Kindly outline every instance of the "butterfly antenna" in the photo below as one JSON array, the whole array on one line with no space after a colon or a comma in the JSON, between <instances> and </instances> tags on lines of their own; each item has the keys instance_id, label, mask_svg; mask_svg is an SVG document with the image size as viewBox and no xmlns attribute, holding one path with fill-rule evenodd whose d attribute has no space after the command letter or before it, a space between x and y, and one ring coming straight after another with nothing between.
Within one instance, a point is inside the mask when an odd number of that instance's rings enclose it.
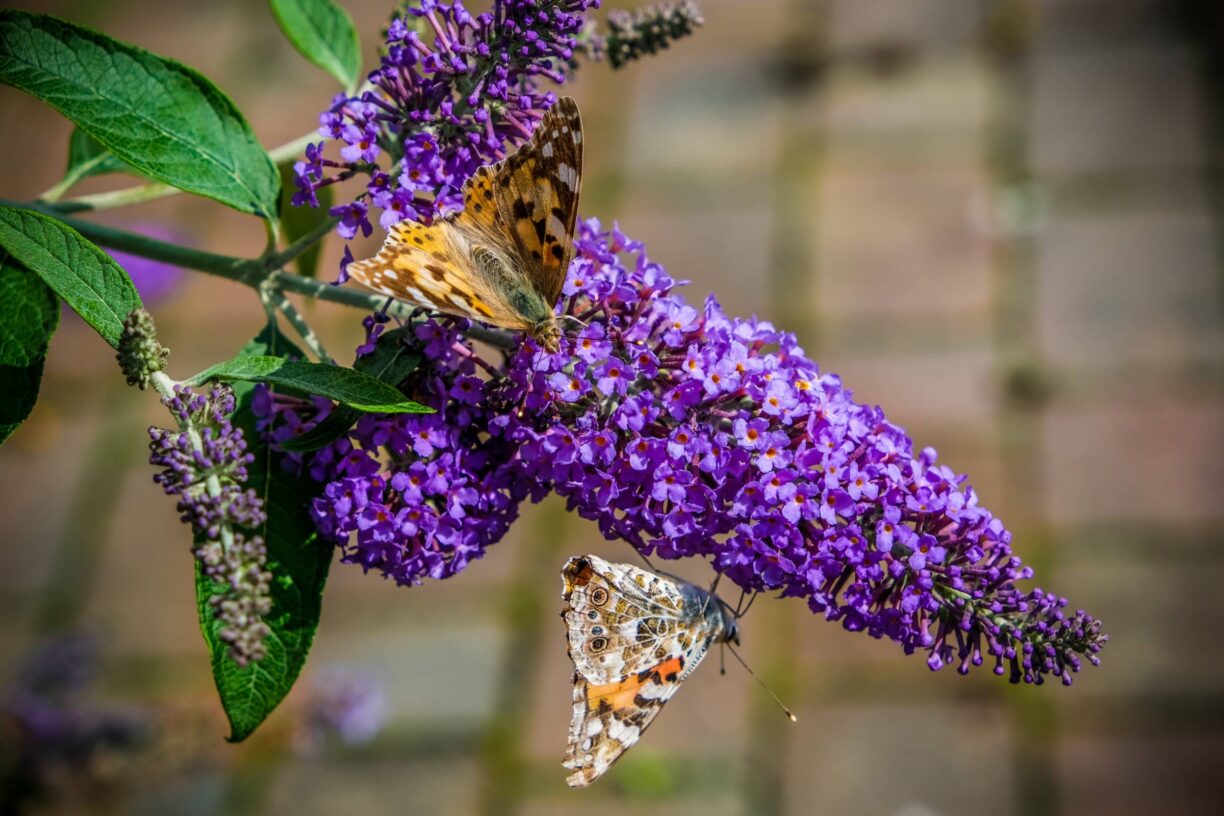
<instances>
[{"instance_id":1,"label":"butterfly antenna","mask_svg":"<svg viewBox=\"0 0 1224 816\"><path fill-rule=\"evenodd\" d=\"M705 615L707 609L711 599L715 596L715 592L721 577L722 573L716 573L716 574L711 584L700 612L701 617Z\"/></svg>"},{"instance_id":2,"label":"butterfly antenna","mask_svg":"<svg viewBox=\"0 0 1224 816\"><path fill-rule=\"evenodd\" d=\"M728 644L724 644L726 648L754 679L771 697L781 708L792 722L797 722L797 718L793 713L778 697L752 670L747 664L738 654L733 647Z\"/></svg>"},{"instance_id":3,"label":"butterfly antenna","mask_svg":"<svg viewBox=\"0 0 1224 816\"><path fill-rule=\"evenodd\" d=\"M650 571L658 573L659 571L645 554L641 552L634 547L634 551L642 560Z\"/></svg>"}]
</instances>

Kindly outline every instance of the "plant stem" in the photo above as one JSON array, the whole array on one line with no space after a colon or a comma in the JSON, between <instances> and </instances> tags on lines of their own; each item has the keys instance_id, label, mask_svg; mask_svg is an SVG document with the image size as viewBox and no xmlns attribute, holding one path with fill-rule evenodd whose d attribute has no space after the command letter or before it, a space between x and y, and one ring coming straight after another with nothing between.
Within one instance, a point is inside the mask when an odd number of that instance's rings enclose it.
<instances>
[{"instance_id":1,"label":"plant stem","mask_svg":"<svg viewBox=\"0 0 1224 816\"><path fill-rule=\"evenodd\" d=\"M82 196L65 200L62 204L73 211L111 209L163 198L180 192L176 187L157 182L112 191Z\"/></svg>"},{"instance_id":2,"label":"plant stem","mask_svg":"<svg viewBox=\"0 0 1224 816\"><path fill-rule=\"evenodd\" d=\"M0 199L0 205L29 209L52 216L99 245L235 281L257 289L266 284L276 291L297 293L319 300L333 302L372 312L382 310L387 300L386 296L342 287L297 275L271 266L292 250L291 258L301 253L300 240L283 251L266 259L245 259L190 248L67 216L58 207L44 203L17 202ZM507 332L473 325L464 333L470 338L511 352L519 346L519 337ZM402 319L408 319L414 309L396 300L385 311Z\"/></svg>"},{"instance_id":3,"label":"plant stem","mask_svg":"<svg viewBox=\"0 0 1224 816\"><path fill-rule=\"evenodd\" d=\"M330 217L323 220L307 233L299 238L283 250L266 258L264 264L267 269L276 269L281 268L307 251L333 230L340 219L336 217Z\"/></svg>"},{"instance_id":4,"label":"plant stem","mask_svg":"<svg viewBox=\"0 0 1224 816\"><path fill-rule=\"evenodd\" d=\"M292 303L281 290L273 288L270 291L271 302L285 317L293 327L298 335L315 356L322 362L330 362L332 359L322 344L321 340Z\"/></svg>"},{"instance_id":5,"label":"plant stem","mask_svg":"<svg viewBox=\"0 0 1224 816\"><path fill-rule=\"evenodd\" d=\"M104 193L82 196L64 201L60 206L66 212L110 209L162 198L179 193L178 189L159 182L151 182ZM317 131L312 131L269 151L273 163L278 165L303 153L306 146L319 137ZM54 201L78 180L80 176L70 179L66 178L48 190L41 198L49 202Z\"/></svg>"}]
</instances>

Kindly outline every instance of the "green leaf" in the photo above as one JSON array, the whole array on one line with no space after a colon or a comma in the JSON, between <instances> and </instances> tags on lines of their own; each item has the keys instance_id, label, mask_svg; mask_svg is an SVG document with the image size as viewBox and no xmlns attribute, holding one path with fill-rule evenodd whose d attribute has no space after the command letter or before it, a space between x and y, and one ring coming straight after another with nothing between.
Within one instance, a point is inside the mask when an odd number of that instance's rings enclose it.
<instances>
[{"instance_id":1,"label":"green leaf","mask_svg":"<svg viewBox=\"0 0 1224 816\"><path fill-rule=\"evenodd\" d=\"M240 400L232 421L243 431L254 460L248 467L248 484L263 500L268 521L256 533L263 537L268 551L268 568L272 575L272 613L264 620L272 630L265 641L268 653L262 661L241 668L229 658L227 647L219 638L220 625L214 616L208 600L222 589L196 571L197 601L203 635L210 652L214 680L231 728L230 741L241 741L248 737L286 697L305 664L321 614L322 596L334 547L318 538L308 509L321 486L304 474L299 476L285 471L255 429L255 417L251 409L253 386L240 383L235 389ZM259 355L301 353L273 327L267 328L239 354Z\"/></svg>"},{"instance_id":2,"label":"green leaf","mask_svg":"<svg viewBox=\"0 0 1224 816\"><path fill-rule=\"evenodd\" d=\"M0 445L4 442L30 414L37 400L46 355L50 339L58 324L59 312L58 298L38 277L0 250Z\"/></svg>"},{"instance_id":3,"label":"green leaf","mask_svg":"<svg viewBox=\"0 0 1224 816\"><path fill-rule=\"evenodd\" d=\"M391 385L398 387L419 364L421 360L420 354L404 346L404 339L409 336L414 327L409 324L383 333L379 337L372 352L356 360L354 368Z\"/></svg>"},{"instance_id":4,"label":"green leaf","mask_svg":"<svg viewBox=\"0 0 1224 816\"><path fill-rule=\"evenodd\" d=\"M359 371L335 365L288 360L282 357L266 356L240 356L211 367L191 378L190 384L199 385L212 379L231 381L260 382L323 396L362 411L381 413L433 413L431 409L406 399L397 389Z\"/></svg>"},{"instance_id":5,"label":"green leaf","mask_svg":"<svg viewBox=\"0 0 1224 816\"><path fill-rule=\"evenodd\" d=\"M123 321L132 310L142 307L140 297L126 272L108 255L73 229L55 219L27 209L0 206L0 244L25 267L35 273L113 347L117 347Z\"/></svg>"},{"instance_id":6,"label":"green leaf","mask_svg":"<svg viewBox=\"0 0 1224 816\"><path fill-rule=\"evenodd\" d=\"M336 78L344 88L351 90L357 86L361 68L360 43L356 29L347 11L330 0L269 0L270 7L281 29L292 44L304 57Z\"/></svg>"},{"instance_id":7,"label":"green leaf","mask_svg":"<svg viewBox=\"0 0 1224 816\"><path fill-rule=\"evenodd\" d=\"M292 199L296 189L292 164L281 165L282 190L281 211L281 224L287 243L291 243L308 234L320 224L330 218L329 213L334 198L332 185L322 187L316 191L319 207L303 206L299 207L292 204ZM323 241L319 241L295 258L293 262L299 274L312 278L316 277Z\"/></svg>"},{"instance_id":8,"label":"green leaf","mask_svg":"<svg viewBox=\"0 0 1224 816\"><path fill-rule=\"evenodd\" d=\"M399 386L420 363L420 355L407 349L403 344L403 338L411 327L405 326L381 334L372 353L357 359L354 368L393 386ZM347 433L360 417L360 412L345 405L339 405L322 422L300 436L285 440L280 446L286 450L300 452L314 451L334 441Z\"/></svg>"},{"instance_id":9,"label":"green leaf","mask_svg":"<svg viewBox=\"0 0 1224 816\"><path fill-rule=\"evenodd\" d=\"M5 10L0 11L0 81L22 90L50 104L117 157L141 173L182 190L208 197L241 211L269 218L276 217L280 181L273 163L236 107L213 83L193 69L92 30L43 15Z\"/></svg>"},{"instance_id":10,"label":"green leaf","mask_svg":"<svg viewBox=\"0 0 1224 816\"><path fill-rule=\"evenodd\" d=\"M95 139L79 128L74 128L70 138L65 179L74 183L91 176L117 172L132 171L130 167L111 153Z\"/></svg>"}]
</instances>

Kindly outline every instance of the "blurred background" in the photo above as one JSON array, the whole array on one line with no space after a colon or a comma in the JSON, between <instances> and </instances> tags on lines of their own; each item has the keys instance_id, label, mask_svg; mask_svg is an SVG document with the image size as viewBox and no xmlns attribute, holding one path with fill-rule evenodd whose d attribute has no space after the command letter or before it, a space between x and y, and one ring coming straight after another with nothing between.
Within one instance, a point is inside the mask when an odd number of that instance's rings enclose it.
<instances>
[{"instance_id":1,"label":"blurred background","mask_svg":"<svg viewBox=\"0 0 1224 816\"><path fill-rule=\"evenodd\" d=\"M715 291L732 314L755 313L797 333L811 356L962 473L1015 534L1017 549L1048 587L1102 618L1113 641L1073 686L1015 687L983 670L966 679L813 616L798 601L760 602L743 624L746 658L799 714L792 726L738 666L698 670L627 758L589 791L566 790L561 764L571 703L557 577L565 558L588 551L627 561L631 554L552 500L528 509L509 536L456 580L401 589L348 565L334 565L312 658L295 693L248 743L229 746L196 622L188 534L146 464L145 426L167 420L155 398L123 387L110 350L69 313L54 339L39 407L0 451L0 677L5 709L0 754L7 794L39 794L33 813L486 814L1070 814L1211 813L1224 791L1224 591L1224 363L1221 109L1224 15L1212 0L704 0L706 26L665 54L618 71L587 65L574 88L588 127L584 214L618 222L699 299ZM336 87L285 42L262 2L66 1L14 5L52 12L200 68L232 96L269 147L309 131ZM187 272L149 300L178 378L234 353L261 326L262 310L245 288ZM5 198L30 199L60 179L70 128L47 106L0 87ZM257 255L264 240L259 222L205 201L181 195L96 218L227 254ZM334 354L358 344L360 313L323 305L307 307ZM348 0L371 64L390 2ZM20 740L17 723L42 723L46 744ZM84 193L132 183L113 177L88 181ZM321 274L331 277L340 249L331 241ZM705 583L703 565L684 565L683 574Z\"/></svg>"}]
</instances>

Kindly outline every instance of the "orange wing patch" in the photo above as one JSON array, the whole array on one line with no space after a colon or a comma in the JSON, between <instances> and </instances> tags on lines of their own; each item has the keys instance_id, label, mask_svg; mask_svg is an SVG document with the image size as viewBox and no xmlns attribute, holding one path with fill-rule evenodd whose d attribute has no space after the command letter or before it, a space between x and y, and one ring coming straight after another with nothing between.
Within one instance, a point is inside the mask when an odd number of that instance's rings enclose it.
<instances>
[{"instance_id":1,"label":"orange wing patch","mask_svg":"<svg viewBox=\"0 0 1224 816\"><path fill-rule=\"evenodd\" d=\"M633 707L640 691L651 683L677 683L685 662L682 656L676 656L640 673L631 675L620 682L597 686L588 684L586 696L588 708L597 708L605 703L615 710Z\"/></svg>"}]
</instances>

